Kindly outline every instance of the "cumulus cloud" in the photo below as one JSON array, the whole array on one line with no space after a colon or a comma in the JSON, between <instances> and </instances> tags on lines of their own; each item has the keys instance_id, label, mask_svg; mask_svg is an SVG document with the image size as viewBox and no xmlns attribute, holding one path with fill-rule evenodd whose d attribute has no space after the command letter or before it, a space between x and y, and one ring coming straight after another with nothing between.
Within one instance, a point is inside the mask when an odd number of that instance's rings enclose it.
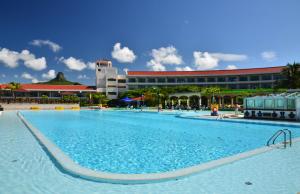
<instances>
[{"instance_id":1,"label":"cumulus cloud","mask_svg":"<svg viewBox=\"0 0 300 194\"><path fill-rule=\"evenodd\" d=\"M66 65L70 70L81 71L87 67L87 66L82 60L74 58L75 57L70 57L66 59L63 57L62 57L58 60L60 61Z\"/></svg>"},{"instance_id":2,"label":"cumulus cloud","mask_svg":"<svg viewBox=\"0 0 300 194\"><path fill-rule=\"evenodd\" d=\"M96 64L92 62L88 62L87 65L88 69L92 70L96 70L95 69Z\"/></svg>"},{"instance_id":3,"label":"cumulus cloud","mask_svg":"<svg viewBox=\"0 0 300 194\"><path fill-rule=\"evenodd\" d=\"M131 50L127 47L121 47L121 43L116 43L113 48L113 51L111 52L112 58L116 59L118 62L125 63L133 63L136 58L136 56L132 50Z\"/></svg>"},{"instance_id":4,"label":"cumulus cloud","mask_svg":"<svg viewBox=\"0 0 300 194\"><path fill-rule=\"evenodd\" d=\"M217 53L213 53L196 51L193 54L194 58L194 62L197 69L200 70L214 69L214 68L218 67L220 61L225 61L229 62L234 61L243 61L247 59L247 55L233 54Z\"/></svg>"},{"instance_id":5,"label":"cumulus cloud","mask_svg":"<svg viewBox=\"0 0 300 194\"><path fill-rule=\"evenodd\" d=\"M159 62L156 61L152 59L153 60L148 61L147 64L147 65L151 70L156 71L166 71L166 67Z\"/></svg>"},{"instance_id":6,"label":"cumulus cloud","mask_svg":"<svg viewBox=\"0 0 300 194\"><path fill-rule=\"evenodd\" d=\"M191 67L187 66L183 67L176 67L175 70L178 71L193 71L193 69Z\"/></svg>"},{"instance_id":7,"label":"cumulus cloud","mask_svg":"<svg viewBox=\"0 0 300 194\"><path fill-rule=\"evenodd\" d=\"M212 56L207 52L203 52L195 51L193 54L194 58L194 62L197 69L200 70L212 69L218 66L219 59L216 58Z\"/></svg>"},{"instance_id":8,"label":"cumulus cloud","mask_svg":"<svg viewBox=\"0 0 300 194\"><path fill-rule=\"evenodd\" d=\"M91 78L84 74L82 75L78 75L77 78L80 79L89 79Z\"/></svg>"},{"instance_id":9,"label":"cumulus cloud","mask_svg":"<svg viewBox=\"0 0 300 194\"><path fill-rule=\"evenodd\" d=\"M1 77L4 78L7 76L5 74L1 74Z\"/></svg>"},{"instance_id":10,"label":"cumulus cloud","mask_svg":"<svg viewBox=\"0 0 300 194\"><path fill-rule=\"evenodd\" d=\"M12 51L8 49L4 48L3 47L0 51L0 62L4 63L4 65L8 67L13 68L17 67L19 65L18 63L19 61L23 61L25 66L28 68L38 71L45 69L47 66L45 57L37 58L36 58L34 54L30 53L30 51L26 50L21 51L20 53L16 51Z\"/></svg>"},{"instance_id":11,"label":"cumulus cloud","mask_svg":"<svg viewBox=\"0 0 300 194\"><path fill-rule=\"evenodd\" d=\"M182 57L178 54L177 49L173 46L170 46L166 47L162 47L158 49L152 49L152 50L151 54L152 58L151 60L147 62L147 65L151 70L156 71L165 71L166 69L167 68L163 65L179 65L183 63Z\"/></svg>"},{"instance_id":12,"label":"cumulus cloud","mask_svg":"<svg viewBox=\"0 0 300 194\"><path fill-rule=\"evenodd\" d=\"M30 74L26 72L24 72L23 74L22 72L21 78L28 79L26 80L31 80L32 83L36 83L41 82L39 80Z\"/></svg>"},{"instance_id":13,"label":"cumulus cloud","mask_svg":"<svg viewBox=\"0 0 300 194\"><path fill-rule=\"evenodd\" d=\"M48 79L52 79L56 77L56 73L55 70L52 69L50 70L46 73L44 73L42 74L42 78Z\"/></svg>"},{"instance_id":14,"label":"cumulus cloud","mask_svg":"<svg viewBox=\"0 0 300 194\"><path fill-rule=\"evenodd\" d=\"M20 75L16 74L15 73L14 78L19 78L19 76Z\"/></svg>"},{"instance_id":15,"label":"cumulus cloud","mask_svg":"<svg viewBox=\"0 0 300 194\"><path fill-rule=\"evenodd\" d=\"M270 62L271 61L272 61L276 60L277 56L277 54L273 51L265 51L261 53L261 57L265 60Z\"/></svg>"},{"instance_id":16,"label":"cumulus cloud","mask_svg":"<svg viewBox=\"0 0 300 194\"><path fill-rule=\"evenodd\" d=\"M238 69L237 68L237 66L233 65L229 65L225 68L228 70Z\"/></svg>"},{"instance_id":17,"label":"cumulus cloud","mask_svg":"<svg viewBox=\"0 0 300 194\"><path fill-rule=\"evenodd\" d=\"M31 45L42 47L40 46L48 46L53 52L57 52L61 50L62 48L61 46L56 43L53 42L49 40L39 40L37 39L30 42Z\"/></svg>"}]
</instances>

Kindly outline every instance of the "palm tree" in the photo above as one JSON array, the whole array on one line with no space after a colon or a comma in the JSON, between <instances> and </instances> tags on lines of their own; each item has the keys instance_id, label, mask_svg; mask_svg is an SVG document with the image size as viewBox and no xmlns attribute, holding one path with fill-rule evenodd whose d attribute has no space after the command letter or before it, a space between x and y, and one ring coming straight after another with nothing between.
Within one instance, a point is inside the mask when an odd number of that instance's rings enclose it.
<instances>
[{"instance_id":1,"label":"palm tree","mask_svg":"<svg viewBox=\"0 0 300 194\"><path fill-rule=\"evenodd\" d=\"M289 88L293 89L298 88L300 87L300 63L295 63L295 62L292 64L288 63L283 69L281 73L284 78L283 80L279 81L279 85L277 87Z\"/></svg>"},{"instance_id":2,"label":"palm tree","mask_svg":"<svg viewBox=\"0 0 300 194\"><path fill-rule=\"evenodd\" d=\"M213 95L220 93L221 89L220 91L220 88L216 87L207 87L209 88L205 88L203 92L204 94L205 95L211 97L212 97L212 104L216 103L215 102L215 96Z\"/></svg>"},{"instance_id":3,"label":"palm tree","mask_svg":"<svg viewBox=\"0 0 300 194\"><path fill-rule=\"evenodd\" d=\"M15 94L15 90L17 90L21 88L21 87L20 83L12 82L11 82L7 85L6 89L7 89L11 90L13 98L15 99L16 98Z\"/></svg>"}]
</instances>

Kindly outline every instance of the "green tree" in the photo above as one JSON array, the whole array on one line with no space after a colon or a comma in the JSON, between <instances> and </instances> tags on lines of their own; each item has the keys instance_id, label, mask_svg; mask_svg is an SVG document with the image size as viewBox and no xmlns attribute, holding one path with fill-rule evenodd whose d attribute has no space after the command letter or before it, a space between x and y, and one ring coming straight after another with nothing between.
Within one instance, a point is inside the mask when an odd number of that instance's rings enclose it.
<instances>
[{"instance_id":1,"label":"green tree","mask_svg":"<svg viewBox=\"0 0 300 194\"><path fill-rule=\"evenodd\" d=\"M15 91L21 88L21 87L20 83L12 82L10 82L6 88L7 89L11 90L13 98L15 99L16 98Z\"/></svg>"},{"instance_id":2,"label":"green tree","mask_svg":"<svg viewBox=\"0 0 300 194\"><path fill-rule=\"evenodd\" d=\"M299 88L300 86L300 63L295 63L295 62L292 64L287 64L286 67L284 67L281 74L282 74L283 78L278 84L277 87L284 88L288 88L292 89Z\"/></svg>"}]
</instances>

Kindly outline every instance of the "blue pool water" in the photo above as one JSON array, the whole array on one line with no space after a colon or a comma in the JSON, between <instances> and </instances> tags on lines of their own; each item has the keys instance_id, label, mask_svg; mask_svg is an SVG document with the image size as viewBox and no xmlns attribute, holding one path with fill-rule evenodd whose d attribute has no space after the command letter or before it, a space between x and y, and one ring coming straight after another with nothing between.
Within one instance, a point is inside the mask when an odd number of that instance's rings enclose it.
<instances>
[{"instance_id":1,"label":"blue pool water","mask_svg":"<svg viewBox=\"0 0 300 194\"><path fill-rule=\"evenodd\" d=\"M264 146L268 138L283 126L243 123L178 118L174 115L139 112L109 111L23 111L22 113L29 122L36 127L50 140L54 143L65 153L77 163L83 166L94 170L114 173L137 174L164 172L192 166L250 150ZM300 136L300 128L288 127L293 133L294 137Z\"/></svg>"}]
</instances>

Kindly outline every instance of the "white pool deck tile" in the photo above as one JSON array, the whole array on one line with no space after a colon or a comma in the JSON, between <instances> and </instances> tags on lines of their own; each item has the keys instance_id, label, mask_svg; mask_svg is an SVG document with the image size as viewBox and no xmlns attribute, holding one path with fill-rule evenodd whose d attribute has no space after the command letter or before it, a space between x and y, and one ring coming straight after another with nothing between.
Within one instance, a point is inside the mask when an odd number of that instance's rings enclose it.
<instances>
[{"instance_id":1,"label":"white pool deck tile","mask_svg":"<svg viewBox=\"0 0 300 194\"><path fill-rule=\"evenodd\" d=\"M103 194L126 193L149 193L154 194L158 193L183 194L213 193L244 194L266 194L270 193L275 194L290 194L300 192L300 142L294 143L291 148L283 149L277 149L226 165L209 170L175 181L170 181L150 184L126 185L102 183L85 180L71 176L63 172L58 168L29 131L17 117L15 112L5 112L0 118L0 193L6 194L25 193L41 193L45 194L50 193L75 193L99 193ZM253 185L246 185L245 182L251 182Z\"/></svg>"}]
</instances>

